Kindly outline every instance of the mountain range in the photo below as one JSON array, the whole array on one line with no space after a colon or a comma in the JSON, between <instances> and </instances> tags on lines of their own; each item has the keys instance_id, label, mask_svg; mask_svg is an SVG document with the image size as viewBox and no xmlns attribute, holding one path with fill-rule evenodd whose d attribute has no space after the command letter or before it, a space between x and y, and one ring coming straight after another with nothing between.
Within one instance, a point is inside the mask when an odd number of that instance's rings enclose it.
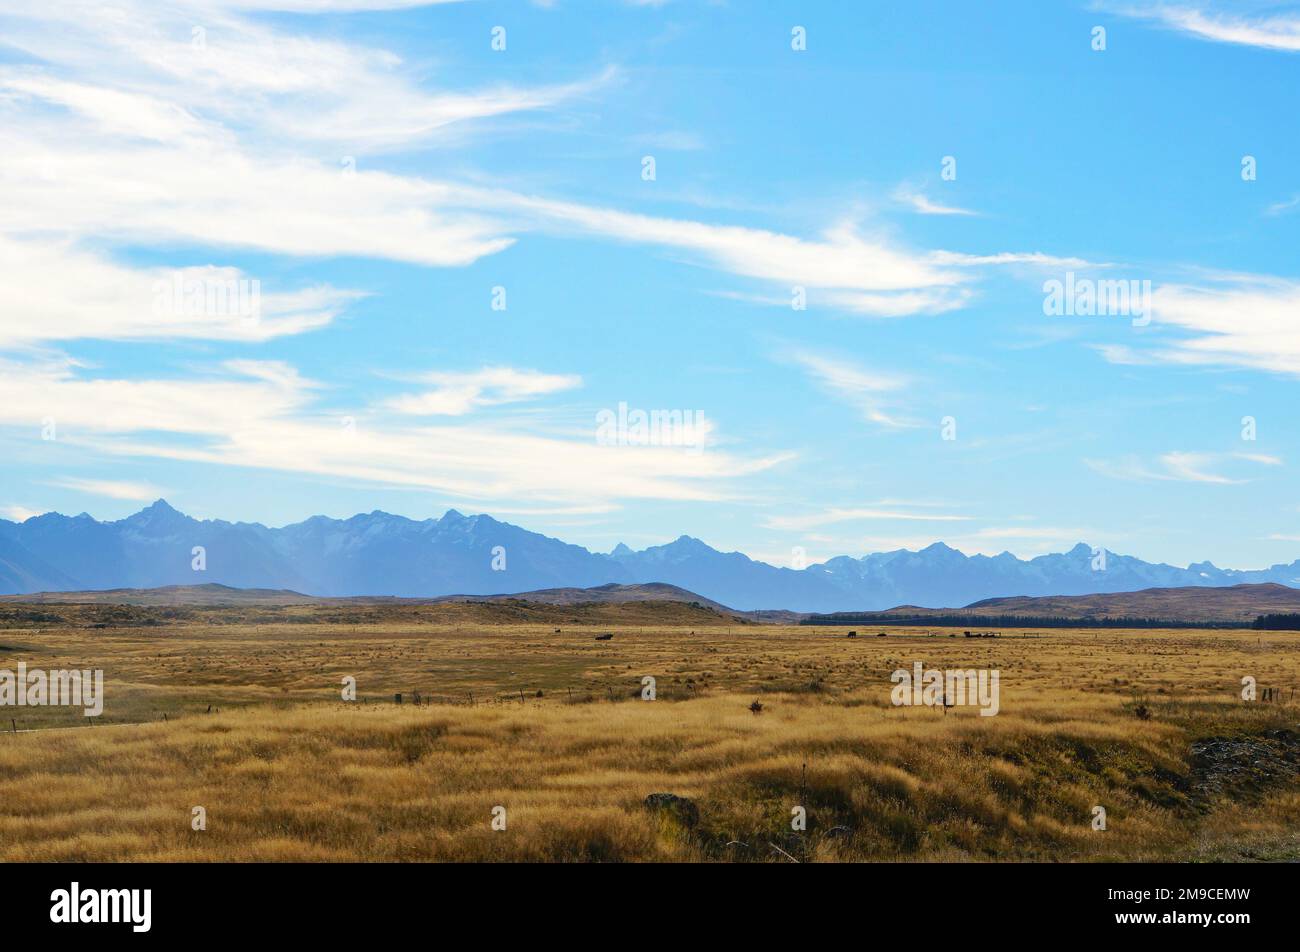
<instances>
[{"instance_id":1,"label":"mountain range","mask_svg":"<svg viewBox=\"0 0 1300 952\"><path fill-rule=\"evenodd\" d=\"M595 552L482 515L466 516L454 510L422 522L378 511L341 520L318 515L285 527L190 518L161 500L124 519L101 522L84 513L73 517L51 512L19 522L0 520L0 594L218 583L243 588L287 589L316 596L394 596L427 598L453 594L482 595L617 584L668 583L739 610L782 609L803 612L870 611L905 605L932 607L962 606L986 598L1128 592L1146 588L1274 583L1300 588L1300 560L1259 570L1220 569L1207 561L1182 568L1107 552L1104 569L1095 571L1093 548L1081 542L1069 551L1022 560L1011 554L967 556L939 541L918 551L902 550L836 558L801 569L779 568L735 552L723 553L685 534L669 544L634 550L622 543L608 553Z\"/></svg>"}]
</instances>

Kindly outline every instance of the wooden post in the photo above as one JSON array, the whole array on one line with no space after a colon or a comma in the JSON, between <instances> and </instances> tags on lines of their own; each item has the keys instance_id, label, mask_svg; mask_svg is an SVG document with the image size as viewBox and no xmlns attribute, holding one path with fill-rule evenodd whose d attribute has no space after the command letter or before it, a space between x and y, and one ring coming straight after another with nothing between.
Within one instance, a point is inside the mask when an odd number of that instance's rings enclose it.
<instances>
[{"instance_id":1,"label":"wooden post","mask_svg":"<svg viewBox=\"0 0 1300 952\"><path fill-rule=\"evenodd\" d=\"M12 732L16 734L17 733L16 724L16 720L11 718L11 722Z\"/></svg>"}]
</instances>

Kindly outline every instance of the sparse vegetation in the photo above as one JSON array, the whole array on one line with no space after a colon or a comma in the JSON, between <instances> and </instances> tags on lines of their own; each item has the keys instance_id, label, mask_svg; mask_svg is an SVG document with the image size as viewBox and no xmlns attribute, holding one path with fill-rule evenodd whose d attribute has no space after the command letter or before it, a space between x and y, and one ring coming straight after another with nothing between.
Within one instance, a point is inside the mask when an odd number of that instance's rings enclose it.
<instances>
[{"instance_id":1,"label":"sparse vegetation","mask_svg":"<svg viewBox=\"0 0 1300 952\"><path fill-rule=\"evenodd\" d=\"M1300 742L1295 705L1241 701L1240 677L1288 687L1300 680L1300 647L1292 636L1255 632L1067 631L953 642L943 630L891 629L888 639L847 640L813 627L617 628L614 642L594 643L590 627L556 634L552 624L315 623L299 618L269 626L170 624L152 629L70 627L14 632L0 666L102 667L109 692L104 716L91 728L0 735L0 860L703 860L710 861L1299 859L1300 855ZM935 667L996 668L1002 672L1001 713L985 719L973 708L898 708L889 703L889 674L916 661ZM19 728L86 727L87 720L66 710L24 708ZM669 809L647 809L647 797L667 790L693 805ZM658 680L657 701L641 701L639 680L648 673ZM1088 823L1095 803L1107 807L1108 831L1095 832ZM807 807L807 832L789 828L793 805ZM358 702L339 698L344 675L357 678ZM491 830L492 807L507 806L508 830ZM206 807L208 830L191 830L190 810Z\"/></svg>"}]
</instances>

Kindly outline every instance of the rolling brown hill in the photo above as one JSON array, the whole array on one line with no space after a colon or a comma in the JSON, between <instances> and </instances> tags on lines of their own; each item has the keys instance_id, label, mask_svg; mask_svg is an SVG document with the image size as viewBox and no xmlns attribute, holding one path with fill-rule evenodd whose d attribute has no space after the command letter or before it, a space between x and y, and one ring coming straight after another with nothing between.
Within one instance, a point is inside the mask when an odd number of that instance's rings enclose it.
<instances>
[{"instance_id":1,"label":"rolling brown hill","mask_svg":"<svg viewBox=\"0 0 1300 952\"><path fill-rule=\"evenodd\" d=\"M816 624L886 623L903 618L940 624L942 619L970 619L972 624L983 618L1004 620L1008 618L1055 619L1081 622L1126 619L1149 619L1189 624L1237 623L1249 626L1259 615L1300 613L1300 590L1279 584L1267 583L1216 587L1153 588L1134 592L1069 596L1011 597L985 599L960 608L937 609L901 606L883 612L847 613L813 616Z\"/></svg>"},{"instance_id":2,"label":"rolling brown hill","mask_svg":"<svg viewBox=\"0 0 1300 952\"><path fill-rule=\"evenodd\" d=\"M1045 616L1114 618L1123 617L1143 617L1190 621L1219 620L1253 621L1259 615L1273 613L1300 613L1300 590L1279 584L1268 583L1217 587L1158 588L1129 593L1028 598L994 598L974 603L967 609L994 614L1032 614Z\"/></svg>"},{"instance_id":3,"label":"rolling brown hill","mask_svg":"<svg viewBox=\"0 0 1300 952\"><path fill-rule=\"evenodd\" d=\"M241 620L268 623L327 619L358 624L408 621L413 623L639 625L794 624L804 620L816 624L979 624L981 620L1024 618L1030 625L1051 619L1085 624L1104 620L1148 619L1187 624L1251 624L1259 615L1300 613L1300 589L1270 583L1215 587L1156 588L1126 593L985 599L960 608L924 608L904 605L882 612L850 612L811 616L785 611L740 612L671 584L650 583L631 585L610 584L592 588L557 588L515 594L445 596L429 599L386 597L321 598L286 590L234 588L218 584L0 596L0 626L65 623L70 624L155 625L197 621L212 623Z\"/></svg>"},{"instance_id":4,"label":"rolling brown hill","mask_svg":"<svg viewBox=\"0 0 1300 952\"><path fill-rule=\"evenodd\" d=\"M0 596L0 627L72 626L141 627L194 623L215 624L259 624L324 622L354 624L404 623L419 624L493 624L710 626L796 621L800 616L784 612L739 612L675 586L654 583L635 585L606 585L590 589L567 588L487 596L445 596L428 600L388 597L320 598L286 590L242 589L216 584Z\"/></svg>"},{"instance_id":5,"label":"rolling brown hill","mask_svg":"<svg viewBox=\"0 0 1300 952\"><path fill-rule=\"evenodd\" d=\"M144 606L257 606L307 604L324 601L331 601L287 590L236 588L219 584L176 585L153 588L127 588L83 591L49 592L0 596L0 603L38 605L121 605Z\"/></svg>"}]
</instances>

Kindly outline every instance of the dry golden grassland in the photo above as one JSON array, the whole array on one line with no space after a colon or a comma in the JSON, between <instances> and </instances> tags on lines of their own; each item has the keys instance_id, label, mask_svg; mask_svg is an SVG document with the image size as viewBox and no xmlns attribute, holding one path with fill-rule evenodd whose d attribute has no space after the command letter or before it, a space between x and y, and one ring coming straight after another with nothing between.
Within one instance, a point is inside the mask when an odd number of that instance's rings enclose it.
<instances>
[{"instance_id":1,"label":"dry golden grassland","mask_svg":"<svg viewBox=\"0 0 1300 952\"><path fill-rule=\"evenodd\" d=\"M376 624L335 624L227 625L0 630L0 668L103 668L106 681L105 713L93 724L69 709L0 708L6 731L13 715L20 732L0 734L0 858L8 861L393 860L675 861L1300 859L1300 710L1289 697L1300 680L1300 637L1278 632L1056 630L971 640L917 629L859 630L757 626L617 629L613 641L597 642L591 627ZM928 667L1000 670L1001 712L892 706L890 673L920 660ZM654 791L688 796L700 810L697 826L643 804ZM1282 689L1283 701L1242 701L1241 678ZM357 678L358 702L340 699L344 676ZM807 831L790 829L795 805L807 808ZM645 675L657 679L657 700L640 700ZM506 807L506 830L490 828L495 806ZM195 806L206 809L207 830L190 828ZM1094 806L1107 810L1107 830L1092 829Z\"/></svg>"}]
</instances>

